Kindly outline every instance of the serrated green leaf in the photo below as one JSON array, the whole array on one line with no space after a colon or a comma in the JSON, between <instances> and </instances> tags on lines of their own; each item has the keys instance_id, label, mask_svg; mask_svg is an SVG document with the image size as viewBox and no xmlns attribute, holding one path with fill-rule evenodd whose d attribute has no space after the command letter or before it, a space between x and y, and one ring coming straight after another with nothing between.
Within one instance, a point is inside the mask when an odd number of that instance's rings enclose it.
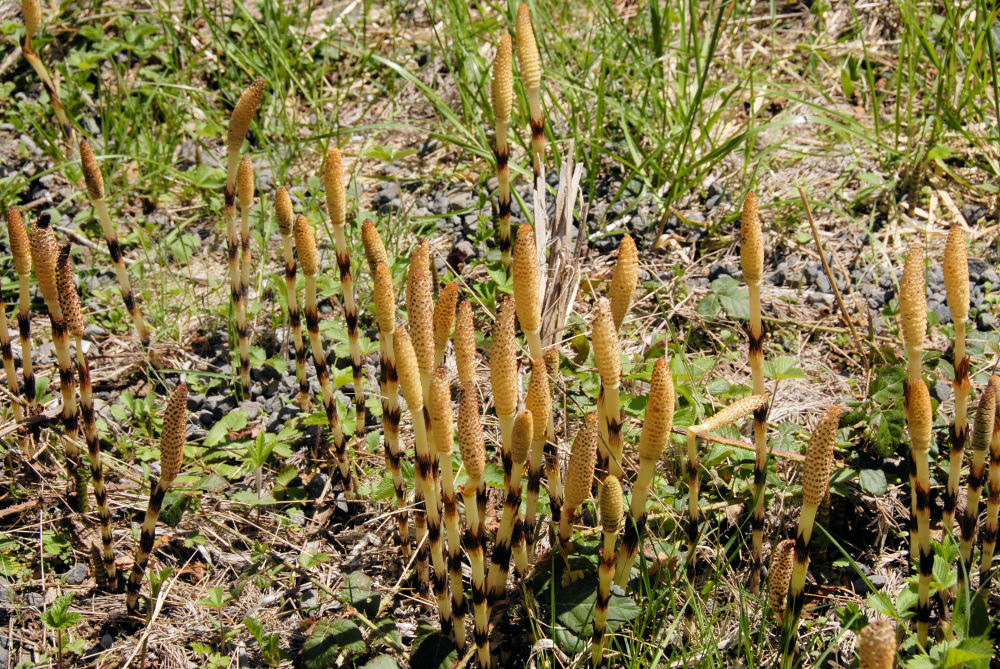
<instances>
[{"instance_id":1,"label":"serrated green leaf","mask_svg":"<svg viewBox=\"0 0 1000 669\"><path fill-rule=\"evenodd\" d=\"M338 658L342 653L357 654L365 651L365 644L361 631L353 621L345 619L340 619L329 621L322 621L317 624L313 632L303 645L302 656L305 666L309 669L326 669L335 665Z\"/></svg>"}]
</instances>

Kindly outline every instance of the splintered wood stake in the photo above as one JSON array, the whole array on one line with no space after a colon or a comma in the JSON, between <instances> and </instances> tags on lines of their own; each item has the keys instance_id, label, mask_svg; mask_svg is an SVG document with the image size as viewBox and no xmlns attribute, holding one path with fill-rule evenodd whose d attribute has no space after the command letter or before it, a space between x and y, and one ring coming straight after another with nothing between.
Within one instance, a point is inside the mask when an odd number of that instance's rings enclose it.
<instances>
[{"instance_id":1,"label":"splintered wood stake","mask_svg":"<svg viewBox=\"0 0 1000 669\"><path fill-rule=\"evenodd\" d=\"M814 430L808 446L802 476L802 488L803 500L793 555L794 560L787 601L787 610L782 621L782 669L791 669L797 652L797 631L804 600L804 588L809 559L809 553L817 509L827 492L833 461L833 455L842 408L835 405L826 410Z\"/></svg>"},{"instance_id":2,"label":"splintered wood stake","mask_svg":"<svg viewBox=\"0 0 1000 669\"><path fill-rule=\"evenodd\" d=\"M293 229L295 217L290 197L285 187L279 187L275 194L275 207L277 223L282 237L284 271L289 323L292 329L297 381L299 389L296 399L297 404L304 413L311 409L310 389L307 377L306 361L307 349L302 335L301 318L297 295L297 264L294 253L294 242Z\"/></svg>"},{"instance_id":3,"label":"splintered wood stake","mask_svg":"<svg viewBox=\"0 0 1000 669\"><path fill-rule=\"evenodd\" d=\"M466 517L466 549L469 555L474 613L474 640L480 665L484 669L490 667L490 655L488 635L488 611L485 560L486 541L484 523L487 503L484 477L485 465L485 443L483 434L477 388L474 380L469 380L462 387L458 420L458 437L461 454L468 478L462 492Z\"/></svg>"},{"instance_id":4,"label":"splintered wood stake","mask_svg":"<svg viewBox=\"0 0 1000 669\"><path fill-rule=\"evenodd\" d=\"M741 261L744 278L748 286L750 303L750 319L748 327L748 356L751 368L754 395L765 395L763 342L764 334L761 316L761 306L760 291L763 272L763 239L756 195L751 191L746 196L741 217ZM756 447L753 480L751 487L753 498L751 575L750 592L756 594L760 589L767 459L767 424L768 406L764 405L754 412L754 438Z\"/></svg>"},{"instance_id":5,"label":"splintered wood stake","mask_svg":"<svg viewBox=\"0 0 1000 669\"><path fill-rule=\"evenodd\" d=\"M337 263L339 271L343 296L343 311L347 326L355 399L356 423L354 436L356 442L360 443L364 436L366 411L364 399L364 378L358 328L358 311L349 249L346 236L346 194L341 151L335 147L331 147L327 154L324 170L324 182L326 193L326 205L334 236Z\"/></svg>"},{"instance_id":6,"label":"splintered wood stake","mask_svg":"<svg viewBox=\"0 0 1000 669\"><path fill-rule=\"evenodd\" d=\"M154 543L156 522L160 513L164 496L179 472L182 464L187 417L187 385L181 384L175 388L168 400L164 415L160 449L161 474L158 480L152 482L150 500L142 522L139 542L136 547L133 567L127 584L126 601L127 610L132 616L138 612L139 591L151 551Z\"/></svg>"},{"instance_id":7,"label":"splintered wood stake","mask_svg":"<svg viewBox=\"0 0 1000 669\"><path fill-rule=\"evenodd\" d=\"M624 588L629 578L632 565L638 552L640 540L645 531L646 515L645 509L647 497L657 464L669 441L675 406L675 396L672 377L666 359L660 358L654 364L647 404L638 448L639 470L635 483L632 488L632 497L621 548L617 558L615 583Z\"/></svg>"}]
</instances>

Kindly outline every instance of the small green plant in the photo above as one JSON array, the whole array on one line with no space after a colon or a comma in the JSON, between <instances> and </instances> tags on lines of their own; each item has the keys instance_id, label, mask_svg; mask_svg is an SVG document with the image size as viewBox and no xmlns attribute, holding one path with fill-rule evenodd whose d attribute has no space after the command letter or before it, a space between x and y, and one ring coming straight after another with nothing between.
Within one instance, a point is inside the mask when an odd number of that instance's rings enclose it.
<instances>
[{"instance_id":1,"label":"small green plant","mask_svg":"<svg viewBox=\"0 0 1000 669\"><path fill-rule=\"evenodd\" d=\"M83 615L68 611L73 598L72 593L66 593L55 600L41 615L41 619L45 627L55 632L56 640L57 666L61 668L63 664L64 643L63 632L83 620Z\"/></svg>"},{"instance_id":2,"label":"small green plant","mask_svg":"<svg viewBox=\"0 0 1000 669\"><path fill-rule=\"evenodd\" d=\"M220 586L214 586L208 591L207 596L197 601L197 605L215 609L217 617L217 622L219 630L220 651L224 651L226 644L226 634L223 622L222 612L227 603L232 599L232 595Z\"/></svg>"}]
</instances>

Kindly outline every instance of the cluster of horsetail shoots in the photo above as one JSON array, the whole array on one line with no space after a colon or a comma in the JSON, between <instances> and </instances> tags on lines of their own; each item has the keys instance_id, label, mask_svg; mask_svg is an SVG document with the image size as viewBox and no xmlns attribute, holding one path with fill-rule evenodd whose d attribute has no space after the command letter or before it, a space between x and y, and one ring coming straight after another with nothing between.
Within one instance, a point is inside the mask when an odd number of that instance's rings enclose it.
<instances>
[{"instance_id":1,"label":"cluster of horsetail shoots","mask_svg":"<svg viewBox=\"0 0 1000 669\"><path fill-rule=\"evenodd\" d=\"M237 319L237 330L238 348L248 335L246 331L245 312L242 327L239 320L241 309L245 309L240 264L240 237L236 224L236 214L237 182L243 183L244 179L239 179L240 165L241 161L240 152L252 119L261 101L266 83L265 79L258 79L242 93L232 112L227 133L227 175L224 193L223 219L226 227L228 264L229 272L231 299ZM247 393L250 388L245 383L242 388L243 393ZM250 179L252 187L252 169Z\"/></svg>"},{"instance_id":2,"label":"cluster of horsetail shoots","mask_svg":"<svg viewBox=\"0 0 1000 669\"><path fill-rule=\"evenodd\" d=\"M512 46L510 35L505 33L500 38L492 73L491 99L494 113L495 133L495 152L498 183L498 220L497 229L498 243L504 265L509 265L511 248L510 231L511 204L509 159L510 149L507 139L513 101Z\"/></svg>"},{"instance_id":3,"label":"cluster of horsetail shoots","mask_svg":"<svg viewBox=\"0 0 1000 669\"><path fill-rule=\"evenodd\" d=\"M897 643L895 624L889 619L878 619L869 622L858 634L857 651L859 658L859 669L891 669L895 666Z\"/></svg>"},{"instance_id":4,"label":"cluster of horsetail shoots","mask_svg":"<svg viewBox=\"0 0 1000 669\"><path fill-rule=\"evenodd\" d=\"M688 529L689 551L686 569L689 581L693 584L696 576L697 560L697 545L699 530L699 476L700 458L697 447L698 435L713 432L732 424L751 414L767 404L768 398L763 395L752 395L733 402L702 423L687 428L687 467L689 482L689 521Z\"/></svg>"},{"instance_id":5,"label":"cluster of horsetail shoots","mask_svg":"<svg viewBox=\"0 0 1000 669\"><path fill-rule=\"evenodd\" d=\"M608 300L603 298L599 301L592 325L592 342L598 370L601 380L601 389L597 402L599 420L601 421L598 469L611 474L620 480L623 476L623 440L622 429L624 417L619 398L619 390L621 371L619 339Z\"/></svg>"},{"instance_id":6,"label":"cluster of horsetail shoots","mask_svg":"<svg viewBox=\"0 0 1000 669\"><path fill-rule=\"evenodd\" d=\"M756 195L750 191L745 199L741 217L741 261L744 278L748 286L750 309L748 358L750 362L754 395L765 394L763 343L764 334L761 316L761 284L763 273L763 239ZM754 418L755 463L751 489L754 501L752 517L752 549L750 591L755 594L760 590L767 455L767 420L768 408L766 404L755 411Z\"/></svg>"},{"instance_id":7,"label":"cluster of horsetail shoots","mask_svg":"<svg viewBox=\"0 0 1000 669\"><path fill-rule=\"evenodd\" d=\"M633 487L628 521L625 526L621 549L617 558L615 582L622 588L627 583L633 563L638 552L640 540L645 531L646 515L645 507L650 486L654 477L656 466L668 442L672 427L675 404L675 396L672 377L666 359L660 358L654 364L643 425L638 446L639 470Z\"/></svg>"},{"instance_id":8,"label":"cluster of horsetail shoots","mask_svg":"<svg viewBox=\"0 0 1000 669\"><path fill-rule=\"evenodd\" d=\"M60 303L56 268L58 248L48 214L42 214L33 227L30 239L31 252L35 274L49 313L53 343L56 353L60 379L60 387L63 405L61 418L65 428L65 449L68 467L75 487L74 492L77 506L81 511L86 502L86 491L79 460L76 388L73 367L68 340L67 325Z\"/></svg>"},{"instance_id":9,"label":"cluster of horsetail shoots","mask_svg":"<svg viewBox=\"0 0 1000 669\"><path fill-rule=\"evenodd\" d=\"M540 357L532 361L531 372L524 404L533 417L533 429L528 466L528 480L524 524L528 559L533 558L535 543L535 531L538 495L540 491L547 426L547 422L544 418L551 412L551 399L548 372L544 359ZM536 421L535 416L539 417Z\"/></svg>"},{"instance_id":10,"label":"cluster of horsetail shoots","mask_svg":"<svg viewBox=\"0 0 1000 669\"><path fill-rule=\"evenodd\" d=\"M448 572L444 554L439 506L440 502L433 474L434 460L429 441L427 421L428 413L425 408L422 384L422 374L410 334L400 325L396 330L393 342L401 391L410 411L414 430L417 484L422 488L426 513L427 540L434 569L432 586L438 603L442 635L452 637L454 628L450 600L448 594ZM416 274L426 274L421 270L417 270Z\"/></svg>"},{"instance_id":11,"label":"cluster of horsetail shoots","mask_svg":"<svg viewBox=\"0 0 1000 669\"><path fill-rule=\"evenodd\" d=\"M156 523L161 510L163 499L180 470L182 464L187 420L187 386L182 383L175 388L168 400L163 419L163 428L160 444L160 477L152 484L149 503L142 522L139 543L136 548L133 567L128 581L126 595L126 604L128 612L134 615L138 612L139 591L155 538Z\"/></svg>"},{"instance_id":12,"label":"cluster of horsetail shoots","mask_svg":"<svg viewBox=\"0 0 1000 669\"><path fill-rule=\"evenodd\" d=\"M598 589L595 603L594 624L592 638L592 665L595 669L600 666L603 658L603 639L609 607L612 581L615 572L616 554L616 542L623 511L623 497L621 484L616 477L609 475L604 479L600 492L599 507L602 530L602 542L598 572Z\"/></svg>"},{"instance_id":13,"label":"cluster of horsetail shoots","mask_svg":"<svg viewBox=\"0 0 1000 669\"><path fill-rule=\"evenodd\" d=\"M353 380L356 417L355 438L363 434L365 425L364 378L358 328L358 312L349 249L346 236L346 194L341 151L335 147L331 147L327 154L324 170L324 182L326 193L326 206L333 231L336 256L343 295L343 310L347 328Z\"/></svg>"},{"instance_id":14,"label":"cluster of horsetail shoots","mask_svg":"<svg viewBox=\"0 0 1000 669\"><path fill-rule=\"evenodd\" d=\"M474 613L474 627L473 636L480 665L485 668L490 666L490 657L488 635L488 611L485 558L485 532L484 523L486 511L486 490L484 478L485 466L485 446L476 383L469 379L462 387L458 414L458 438L461 456L467 475L466 485L462 489L466 519L466 548L470 561L472 594Z\"/></svg>"},{"instance_id":15,"label":"cluster of horsetail shoots","mask_svg":"<svg viewBox=\"0 0 1000 669\"><path fill-rule=\"evenodd\" d=\"M494 403L500 426L502 454L508 458L511 448L511 436L518 405L517 347L515 337L515 298L509 297L500 305L498 316L494 326L490 356L490 377Z\"/></svg>"},{"instance_id":16,"label":"cluster of horsetail shoots","mask_svg":"<svg viewBox=\"0 0 1000 669\"><path fill-rule=\"evenodd\" d=\"M973 547L976 537L979 513L979 504L987 472L986 465L986 458L993 435L996 411L996 386L990 382L981 395L974 420L971 440L973 455L968 482L965 513L960 520L961 535L960 546L960 558L962 562L962 573L970 574ZM963 587L965 580L960 577L959 588Z\"/></svg>"},{"instance_id":17,"label":"cluster of horsetail shoots","mask_svg":"<svg viewBox=\"0 0 1000 669\"><path fill-rule=\"evenodd\" d=\"M842 408L836 405L826 410L814 429L808 446L802 474L802 507L795 542L793 566L788 592L787 609L782 621L782 669L790 669L796 653L797 630L804 601L804 587L809 561L809 554L817 510L826 494L832 469L835 444Z\"/></svg>"},{"instance_id":18,"label":"cluster of horsetail shoots","mask_svg":"<svg viewBox=\"0 0 1000 669\"><path fill-rule=\"evenodd\" d=\"M254 195L254 172L252 162L248 156L244 155L238 164L237 181L237 191L240 209L240 234L239 243L240 251L238 264L239 276L239 296L235 303L236 326L241 386L245 394L249 391L250 383L249 342L249 328L247 316L247 307L250 277L250 231L249 224Z\"/></svg>"},{"instance_id":19,"label":"cluster of horsetail shoots","mask_svg":"<svg viewBox=\"0 0 1000 669\"><path fill-rule=\"evenodd\" d=\"M530 11L527 4L521 3L518 9L516 20L516 48L520 74L523 80L528 101L530 121L532 162L535 181L543 173L545 145L545 116L542 108L540 91L542 70L535 35L531 22Z\"/></svg>"},{"instance_id":20,"label":"cluster of horsetail shoots","mask_svg":"<svg viewBox=\"0 0 1000 669\"><path fill-rule=\"evenodd\" d=\"M997 406L990 443L990 458L988 470L989 486L989 493L987 501L987 513L983 532L979 587L984 592L990 587L991 567L994 555L1000 522L1000 402L995 402ZM994 395L1000 391L1000 376L993 375L990 380L990 385L994 390Z\"/></svg>"},{"instance_id":21,"label":"cluster of horsetail shoots","mask_svg":"<svg viewBox=\"0 0 1000 669\"><path fill-rule=\"evenodd\" d=\"M329 426L333 434L335 457L341 475L345 493L349 497L353 495L353 483L351 467L348 457L342 428L332 388L324 351L319 330L319 315L316 296L316 275L318 271L318 257L313 230L307 219L300 214L295 220L294 233L298 257L305 279L305 301L304 308L316 375L321 389L323 405Z\"/></svg>"},{"instance_id":22,"label":"cluster of horsetail shoots","mask_svg":"<svg viewBox=\"0 0 1000 669\"><path fill-rule=\"evenodd\" d=\"M464 299L458 304L453 342L460 386L464 388L466 384L475 379L476 359L476 350L475 333L471 302Z\"/></svg>"},{"instance_id":23,"label":"cluster of horsetail shoots","mask_svg":"<svg viewBox=\"0 0 1000 669\"><path fill-rule=\"evenodd\" d=\"M110 512L108 506L96 416L93 399L93 392L88 360L83 352L82 342L85 326L78 293L75 284L73 267L70 255L70 244L62 246L57 262L57 280L60 303L67 325L67 330L75 338L77 375L79 383L81 416L99 522L101 539L100 562L104 581L109 591L114 592L118 590L118 574L114 559Z\"/></svg>"},{"instance_id":24,"label":"cluster of horsetail shoots","mask_svg":"<svg viewBox=\"0 0 1000 669\"><path fill-rule=\"evenodd\" d=\"M947 239L943 264L943 270L947 301L955 329L953 353L955 408L954 420L950 433L949 473L944 498L943 524L946 531L952 531L959 486L959 479L968 431L967 418L967 405L970 388L969 370L970 360L966 353L966 329L968 320L970 300L969 273L965 239L961 226L953 225Z\"/></svg>"},{"instance_id":25,"label":"cluster of horsetail shoots","mask_svg":"<svg viewBox=\"0 0 1000 669\"><path fill-rule=\"evenodd\" d=\"M441 489L448 549L447 557L454 618L454 638L458 648L463 649L465 640L465 618L467 606L464 597L462 577L461 524L458 507L452 458L454 435L454 424L450 390L446 368L442 365L435 370L428 404L435 450L437 454L441 479Z\"/></svg>"},{"instance_id":26,"label":"cluster of horsetail shoots","mask_svg":"<svg viewBox=\"0 0 1000 669\"><path fill-rule=\"evenodd\" d=\"M590 495L595 471L599 430L597 414L589 412L580 427L573 442L565 478L565 491L558 528L558 547L566 568L564 583L568 582L571 577L569 562L570 543L573 522L579 508Z\"/></svg>"},{"instance_id":27,"label":"cluster of horsetail shoots","mask_svg":"<svg viewBox=\"0 0 1000 669\"><path fill-rule=\"evenodd\" d=\"M768 577L768 601L776 620L780 624L783 619L793 567L794 550L796 542L792 539L786 539L779 542L773 549Z\"/></svg>"},{"instance_id":28,"label":"cluster of horsetail shoots","mask_svg":"<svg viewBox=\"0 0 1000 669\"><path fill-rule=\"evenodd\" d=\"M293 231L295 216L291 200L285 187L278 187L275 193L275 209L277 223L282 239L284 270L289 325L292 331L298 390L296 401L301 410L307 411L311 408L310 391L306 366L307 349L302 335L301 318L297 295L297 263L294 253L294 238Z\"/></svg>"},{"instance_id":29,"label":"cluster of horsetail shoots","mask_svg":"<svg viewBox=\"0 0 1000 669\"><path fill-rule=\"evenodd\" d=\"M30 292L31 256L30 243L21 213L14 206L7 209L7 221L10 249L18 278L19 294L17 318L22 361L23 389L28 408L28 414L32 412L36 394L33 368L30 326Z\"/></svg>"},{"instance_id":30,"label":"cluster of horsetail shoots","mask_svg":"<svg viewBox=\"0 0 1000 669\"><path fill-rule=\"evenodd\" d=\"M921 376L923 351L927 325L927 315L924 279L924 250L920 241L912 243L908 250L900 283L900 313L902 337L907 359L907 378L904 390L906 417L911 439L910 481L911 485L911 561L919 549L918 607L916 613L919 641L922 646L926 646L930 614L928 599L933 560L929 535L930 513L930 490L928 454L931 441L933 416L928 390Z\"/></svg>"},{"instance_id":31,"label":"cluster of horsetail shoots","mask_svg":"<svg viewBox=\"0 0 1000 669\"><path fill-rule=\"evenodd\" d=\"M488 599L491 605L501 598L505 590L511 556L515 556L515 562L519 562L517 543L523 551L523 534L520 530L519 511L521 503L522 477L533 433L533 417L531 411L523 410L516 416L512 432L512 445L509 453L503 454L504 483L505 496L500 526L497 532L487 581ZM522 563L516 565L521 573L525 573L526 565Z\"/></svg>"}]
</instances>

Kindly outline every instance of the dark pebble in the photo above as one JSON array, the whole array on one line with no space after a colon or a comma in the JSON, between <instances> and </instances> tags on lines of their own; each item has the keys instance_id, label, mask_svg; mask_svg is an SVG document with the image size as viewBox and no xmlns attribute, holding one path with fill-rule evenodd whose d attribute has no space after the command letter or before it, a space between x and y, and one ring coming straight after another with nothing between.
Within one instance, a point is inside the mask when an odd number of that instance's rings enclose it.
<instances>
[{"instance_id":1,"label":"dark pebble","mask_svg":"<svg viewBox=\"0 0 1000 669\"><path fill-rule=\"evenodd\" d=\"M733 269L725 263L715 263L711 268L709 274L709 280L713 281L723 276L732 276Z\"/></svg>"},{"instance_id":2,"label":"dark pebble","mask_svg":"<svg viewBox=\"0 0 1000 669\"><path fill-rule=\"evenodd\" d=\"M970 225L986 216L986 208L980 205L965 205L961 207L961 212L963 216Z\"/></svg>"},{"instance_id":3,"label":"dark pebble","mask_svg":"<svg viewBox=\"0 0 1000 669\"><path fill-rule=\"evenodd\" d=\"M275 380L280 380L281 375L279 371L272 366L266 364L259 367L255 367L251 369L251 378L255 381L268 383Z\"/></svg>"},{"instance_id":4,"label":"dark pebble","mask_svg":"<svg viewBox=\"0 0 1000 669\"><path fill-rule=\"evenodd\" d=\"M310 499L317 499L321 495L328 479L325 474L320 473L313 476L313 477L306 486L306 491Z\"/></svg>"},{"instance_id":5,"label":"dark pebble","mask_svg":"<svg viewBox=\"0 0 1000 669\"><path fill-rule=\"evenodd\" d=\"M977 329L981 331L986 331L995 329L997 326L997 319L990 313L984 311L979 313L976 323Z\"/></svg>"},{"instance_id":6,"label":"dark pebble","mask_svg":"<svg viewBox=\"0 0 1000 669\"><path fill-rule=\"evenodd\" d=\"M983 260L968 258L968 264L970 280L975 283L979 283L982 275L986 270L990 269L989 264Z\"/></svg>"},{"instance_id":7,"label":"dark pebble","mask_svg":"<svg viewBox=\"0 0 1000 669\"><path fill-rule=\"evenodd\" d=\"M980 276L980 283L989 283L993 289L1000 287L1000 274L994 269L991 267L984 270Z\"/></svg>"},{"instance_id":8,"label":"dark pebble","mask_svg":"<svg viewBox=\"0 0 1000 669\"><path fill-rule=\"evenodd\" d=\"M187 408L189 412L198 412L202 407L205 400L205 396L201 394L189 394L187 400Z\"/></svg>"},{"instance_id":9,"label":"dark pebble","mask_svg":"<svg viewBox=\"0 0 1000 669\"><path fill-rule=\"evenodd\" d=\"M37 608L41 608L44 604L44 596L40 593L34 592L30 592L25 595L25 601L27 605L33 607Z\"/></svg>"},{"instance_id":10,"label":"dark pebble","mask_svg":"<svg viewBox=\"0 0 1000 669\"><path fill-rule=\"evenodd\" d=\"M201 425L206 428L210 428L215 423L216 419L215 415L213 411L206 409L202 409L198 414L198 420Z\"/></svg>"},{"instance_id":11,"label":"dark pebble","mask_svg":"<svg viewBox=\"0 0 1000 669\"><path fill-rule=\"evenodd\" d=\"M935 398L940 402L946 401L951 395L952 389L951 385L939 379L935 384L933 389Z\"/></svg>"},{"instance_id":12,"label":"dark pebble","mask_svg":"<svg viewBox=\"0 0 1000 669\"><path fill-rule=\"evenodd\" d=\"M107 650L112 647L114 640L111 634L106 633L101 636L100 643L102 650Z\"/></svg>"}]
</instances>

